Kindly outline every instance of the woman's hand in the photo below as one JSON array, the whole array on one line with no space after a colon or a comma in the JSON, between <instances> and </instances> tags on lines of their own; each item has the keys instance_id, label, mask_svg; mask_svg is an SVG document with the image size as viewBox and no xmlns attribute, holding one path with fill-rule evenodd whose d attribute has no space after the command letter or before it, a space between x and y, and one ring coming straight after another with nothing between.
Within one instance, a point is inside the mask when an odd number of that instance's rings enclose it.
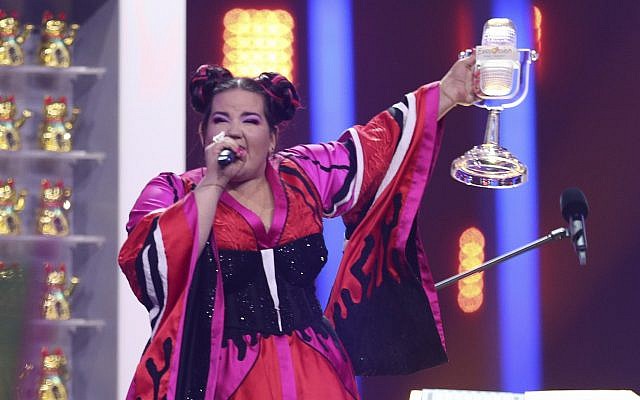
<instances>
[{"instance_id":1,"label":"woman's hand","mask_svg":"<svg viewBox=\"0 0 640 400\"><path fill-rule=\"evenodd\" d=\"M476 61L475 53L472 52L469 56L458 60L450 69L440 82L440 95L438 119L440 118L456 105L461 105L468 106L478 100L475 90L478 73L474 71L475 59Z\"/></svg>"},{"instance_id":2,"label":"woman's hand","mask_svg":"<svg viewBox=\"0 0 640 400\"><path fill-rule=\"evenodd\" d=\"M225 132L221 132L212 138L212 142L205 146L204 152L207 169L206 175L201 182L199 186L217 186L224 189L232 178L242 169L246 160L246 151L236 143L236 141L225 135ZM235 153L236 159L231 163L223 167L219 164L218 159L220 152L225 149L229 149Z\"/></svg>"},{"instance_id":3,"label":"woman's hand","mask_svg":"<svg viewBox=\"0 0 640 400\"><path fill-rule=\"evenodd\" d=\"M198 219L198 238L199 242L198 253L201 253L210 235L219 199L231 179L238 174L245 164L247 155L246 151L241 147L231 138L226 136L224 132L221 132L214 137L210 143L206 145L204 150L207 172L194 191L195 199L197 205ZM236 154L236 159L228 165L221 167L218 162L218 157L221 151L226 148L232 151Z\"/></svg>"}]
</instances>

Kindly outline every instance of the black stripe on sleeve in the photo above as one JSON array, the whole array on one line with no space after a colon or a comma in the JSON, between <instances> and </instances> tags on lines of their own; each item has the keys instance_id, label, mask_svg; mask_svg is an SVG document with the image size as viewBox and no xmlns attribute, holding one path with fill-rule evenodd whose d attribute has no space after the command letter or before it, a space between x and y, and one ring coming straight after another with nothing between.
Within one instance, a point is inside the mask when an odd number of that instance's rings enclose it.
<instances>
[{"instance_id":1,"label":"black stripe on sleeve","mask_svg":"<svg viewBox=\"0 0 640 400\"><path fill-rule=\"evenodd\" d=\"M173 174L166 173L160 174L165 178L167 182L171 187L173 191L174 198L173 199L173 203L175 203L179 200L178 191L175 185L174 179L172 179Z\"/></svg>"},{"instance_id":2,"label":"black stripe on sleeve","mask_svg":"<svg viewBox=\"0 0 640 400\"><path fill-rule=\"evenodd\" d=\"M135 263L136 275L137 282L141 292L141 302L149 312L153 308L153 304L148 294L147 285L146 279L144 271L143 257L144 249L151 245L154 241L154 232L157 227L159 217L156 217L152 222L146 239L141 251L137 255ZM156 260L157 263L157 257Z\"/></svg>"}]
</instances>

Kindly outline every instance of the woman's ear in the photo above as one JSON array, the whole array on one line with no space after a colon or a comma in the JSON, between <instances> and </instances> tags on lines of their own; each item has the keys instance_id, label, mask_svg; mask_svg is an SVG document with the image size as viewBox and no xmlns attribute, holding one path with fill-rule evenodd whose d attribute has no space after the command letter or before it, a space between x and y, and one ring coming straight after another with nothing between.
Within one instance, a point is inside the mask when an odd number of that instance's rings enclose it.
<instances>
[{"instance_id":1,"label":"woman's ear","mask_svg":"<svg viewBox=\"0 0 640 400\"><path fill-rule=\"evenodd\" d=\"M270 140L270 144L269 153L270 155L274 153L277 146L279 131L278 127L275 127L272 131Z\"/></svg>"}]
</instances>

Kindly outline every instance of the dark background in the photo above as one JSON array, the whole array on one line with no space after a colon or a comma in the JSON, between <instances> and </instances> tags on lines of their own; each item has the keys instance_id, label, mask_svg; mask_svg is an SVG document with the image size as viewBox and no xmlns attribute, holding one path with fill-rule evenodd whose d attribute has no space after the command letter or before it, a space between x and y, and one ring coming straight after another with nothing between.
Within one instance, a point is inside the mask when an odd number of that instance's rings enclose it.
<instances>
[{"instance_id":1,"label":"dark background","mask_svg":"<svg viewBox=\"0 0 640 400\"><path fill-rule=\"evenodd\" d=\"M578 2L541 0L531 2L543 12L541 58L535 65L538 151L539 236L564 224L559 211L559 194L568 186L579 186L586 194L591 210L587 223L589 246L589 266L580 269L569 241L553 243L540 250L543 374L543 389L631 389L640 393L640 275L636 255L640 246L640 214L636 207L640 180L635 169L640 147L639 135L640 115L635 103L640 94L640 0ZM457 0L453 1L353 1L353 21L357 122L362 123L420 85L443 77L460 50L478 43L484 21L490 17L490 1ZM449 163L481 139L487 111L460 107L447 115L445 140L434 176L424 197L419 224L436 281L456 273L459 233L471 224L480 227L487 237L486 258L494 257L493 192L461 185L449 178ZM365 399L407 399L411 388L449 388L500 391L496 279L496 272L485 273L485 302L478 313L463 315L456 303L457 291L453 287L440 293L450 363L408 376L363 378L362 392ZM309 107L305 22L307 17L305 1L221 1L192 0L188 1L187 68L190 72L203 63L219 63L222 59L222 17L230 8L286 8L296 19L296 84L304 101ZM282 147L308 141L308 112L301 110L280 143ZM199 166L201 149L196 139L197 115L188 111L188 167Z\"/></svg>"}]
</instances>

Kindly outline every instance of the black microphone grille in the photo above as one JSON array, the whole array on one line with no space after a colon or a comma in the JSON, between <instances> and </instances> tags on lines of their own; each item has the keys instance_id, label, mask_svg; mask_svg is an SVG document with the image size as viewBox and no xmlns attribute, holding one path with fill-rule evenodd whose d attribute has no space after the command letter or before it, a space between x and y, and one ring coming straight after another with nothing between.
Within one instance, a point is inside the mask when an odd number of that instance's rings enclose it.
<instances>
[{"instance_id":1,"label":"black microphone grille","mask_svg":"<svg viewBox=\"0 0 640 400\"><path fill-rule=\"evenodd\" d=\"M563 191L560 198L560 203L562 214L565 220L569 221L570 217L576 215L582 215L584 219L588 216L589 209L585 195L579 188L574 187L568 188Z\"/></svg>"}]
</instances>

